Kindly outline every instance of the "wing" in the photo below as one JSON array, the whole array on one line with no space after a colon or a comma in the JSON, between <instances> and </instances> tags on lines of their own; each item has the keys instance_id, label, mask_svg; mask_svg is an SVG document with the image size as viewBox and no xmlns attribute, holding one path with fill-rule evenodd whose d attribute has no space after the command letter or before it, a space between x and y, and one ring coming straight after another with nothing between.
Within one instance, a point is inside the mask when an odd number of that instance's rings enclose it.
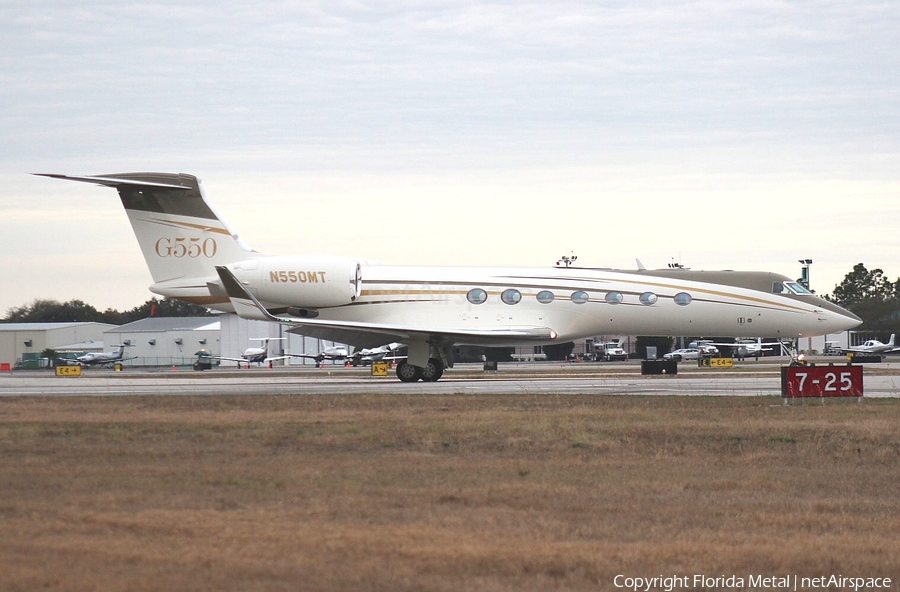
<instances>
[{"instance_id":1,"label":"wing","mask_svg":"<svg viewBox=\"0 0 900 592\"><path fill-rule=\"evenodd\" d=\"M782 345L781 342L750 342L746 343L730 342L710 342L708 343L704 342L704 344L718 346L739 347L743 346L745 347L749 346L753 347L760 346L771 346Z\"/></svg>"},{"instance_id":2,"label":"wing","mask_svg":"<svg viewBox=\"0 0 900 592\"><path fill-rule=\"evenodd\" d=\"M318 360L341 360L348 359L350 356L327 354L301 354L285 353L284 355L276 358L266 358L269 360L293 358L298 358Z\"/></svg>"},{"instance_id":3,"label":"wing","mask_svg":"<svg viewBox=\"0 0 900 592\"><path fill-rule=\"evenodd\" d=\"M549 342L557 337L557 332L548 327L530 326L509 326L492 329L462 329L351 321L341 321L275 316L267 310L261 304L226 267L217 265L216 269L235 310L240 317L249 319L273 321L292 325L288 332L326 339L360 347L377 347L387 342L438 341L490 346L506 341L532 341L536 343Z\"/></svg>"},{"instance_id":4,"label":"wing","mask_svg":"<svg viewBox=\"0 0 900 592\"><path fill-rule=\"evenodd\" d=\"M264 362L262 363L271 363L271 362L284 360L289 358L293 356L285 355L281 355L283 356L274 356L265 358Z\"/></svg>"},{"instance_id":5,"label":"wing","mask_svg":"<svg viewBox=\"0 0 900 592\"><path fill-rule=\"evenodd\" d=\"M232 361L240 363L247 363L250 361L245 358L239 358L211 355L206 356L202 356L205 358L216 360Z\"/></svg>"}]
</instances>

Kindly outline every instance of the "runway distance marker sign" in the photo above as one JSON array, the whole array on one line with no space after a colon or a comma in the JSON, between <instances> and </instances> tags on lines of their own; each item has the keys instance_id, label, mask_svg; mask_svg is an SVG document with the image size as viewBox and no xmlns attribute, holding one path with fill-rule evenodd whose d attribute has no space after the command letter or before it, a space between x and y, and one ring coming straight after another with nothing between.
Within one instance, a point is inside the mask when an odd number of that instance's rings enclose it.
<instances>
[{"instance_id":1,"label":"runway distance marker sign","mask_svg":"<svg viewBox=\"0 0 900 592\"><path fill-rule=\"evenodd\" d=\"M863 397L863 366L808 366L782 367L782 396L787 398L798 397Z\"/></svg>"}]
</instances>

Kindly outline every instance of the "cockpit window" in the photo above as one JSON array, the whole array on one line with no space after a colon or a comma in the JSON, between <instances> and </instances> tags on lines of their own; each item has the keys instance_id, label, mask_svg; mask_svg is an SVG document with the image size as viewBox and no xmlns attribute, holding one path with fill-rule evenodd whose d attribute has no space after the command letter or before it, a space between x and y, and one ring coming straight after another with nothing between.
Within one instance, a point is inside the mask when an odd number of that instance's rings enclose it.
<instances>
[{"instance_id":1,"label":"cockpit window","mask_svg":"<svg viewBox=\"0 0 900 592\"><path fill-rule=\"evenodd\" d=\"M804 286L798 282L792 282L773 282L773 293L776 294L790 295L794 294L799 295L810 295L813 293Z\"/></svg>"},{"instance_id":2,"label":"cockpit window","mask_svg":"<svg viewBox=\"0 0 900 592\"><path fill-rule=\"evenodd\" d=\"M804 295L808 295L813 294L806 287L801 284L797 282L785 282L788 289L795 294Z\"/></svg>"}]
</instances>

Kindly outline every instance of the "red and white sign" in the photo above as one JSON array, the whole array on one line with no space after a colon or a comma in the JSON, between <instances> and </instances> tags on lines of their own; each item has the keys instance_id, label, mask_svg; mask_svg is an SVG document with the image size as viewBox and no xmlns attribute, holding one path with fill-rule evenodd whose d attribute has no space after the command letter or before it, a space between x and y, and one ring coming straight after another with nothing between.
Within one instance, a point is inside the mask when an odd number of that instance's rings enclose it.
<instances>
[{"instance_id":1,"label":"red and white sign","mask_svg":"<svg viewBox=\"0 0 900 592\"><path fill-rule=\"evenodd\" d=\"M782 397L863 397L863 367L855 364L845 366L808 366L782 367Z\"/></svg>"}]
</instances>

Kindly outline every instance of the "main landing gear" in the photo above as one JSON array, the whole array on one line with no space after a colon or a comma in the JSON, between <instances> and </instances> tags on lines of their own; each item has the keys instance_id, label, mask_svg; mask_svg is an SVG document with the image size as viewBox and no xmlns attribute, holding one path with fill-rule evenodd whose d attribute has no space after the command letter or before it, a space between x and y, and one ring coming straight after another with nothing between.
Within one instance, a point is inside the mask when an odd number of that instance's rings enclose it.
<instances>
[{"instance_id":1,"label":"main landing gear","mask_svg":"<svg viewBox=\"0 0 900 592\"><path fill-rule=\"evenodd\" d=\"M443 363L437 359L433 358L428 361L425 367L415 366L404 360L399 363L396 368L396 376L403 382L415 382L419 380L427 382L436 382L441 378L444 368Z\"/></svg>"}]
</instances>

